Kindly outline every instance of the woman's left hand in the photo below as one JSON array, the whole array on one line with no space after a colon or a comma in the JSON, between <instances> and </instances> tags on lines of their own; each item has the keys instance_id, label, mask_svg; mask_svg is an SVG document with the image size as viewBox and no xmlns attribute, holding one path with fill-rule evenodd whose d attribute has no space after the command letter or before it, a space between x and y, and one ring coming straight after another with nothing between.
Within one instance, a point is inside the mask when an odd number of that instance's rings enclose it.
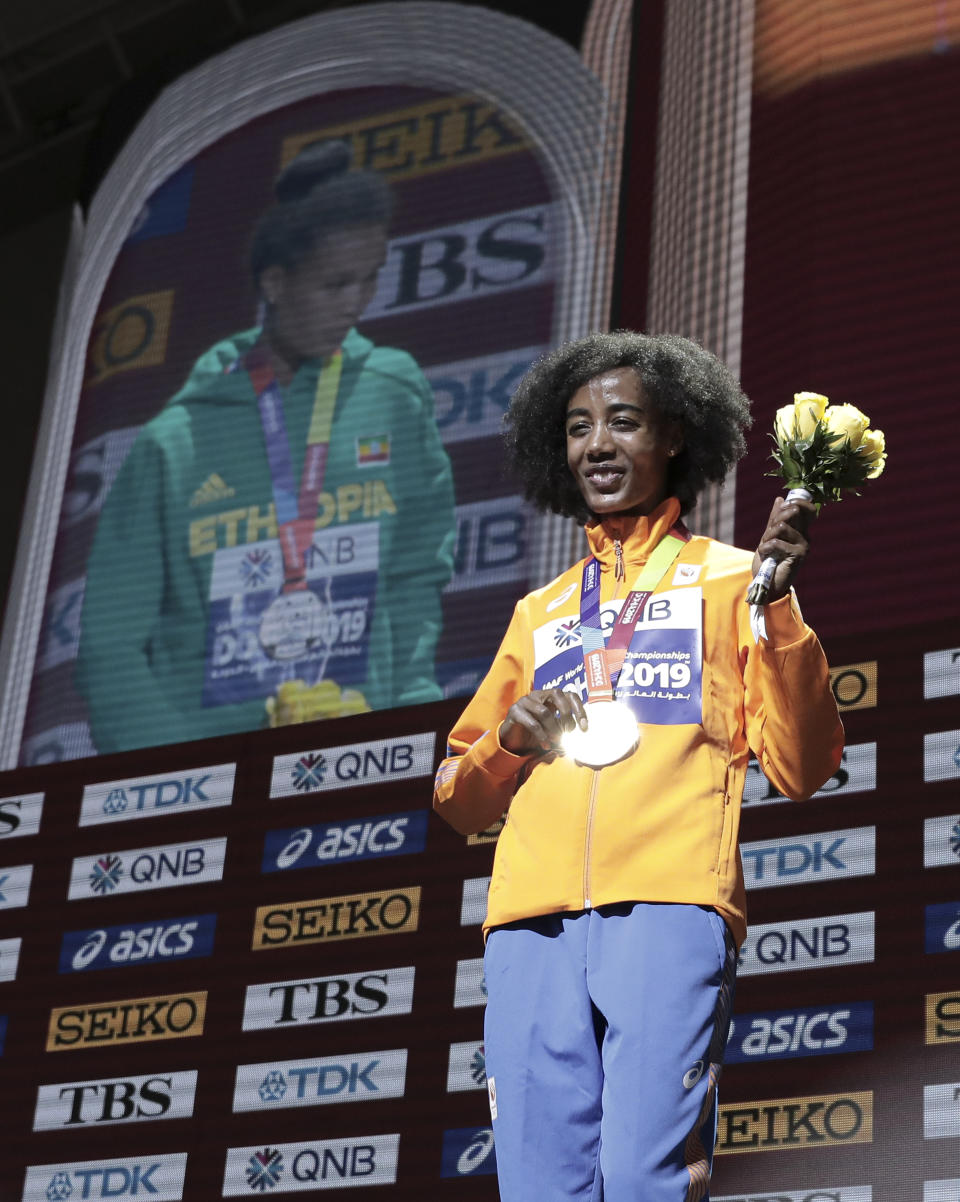
<instances>
[{"instance_id":1,"label":"woman's left hand","mask_svg":"<svg viewBox=\"0 0 960 1202\"><path fill-rule=\"evenodd\" d=\"M772 555L778 562L769 590L768 603L778 600L787 595L798 571L807 556L810 546L807 534L810 523L817 515L817 508L812 502L801 500L788 502L782 497L777 497L773 504L766 528L754 555L753 574L757 573L763 560Z\"/></svg>"}]
</instances>

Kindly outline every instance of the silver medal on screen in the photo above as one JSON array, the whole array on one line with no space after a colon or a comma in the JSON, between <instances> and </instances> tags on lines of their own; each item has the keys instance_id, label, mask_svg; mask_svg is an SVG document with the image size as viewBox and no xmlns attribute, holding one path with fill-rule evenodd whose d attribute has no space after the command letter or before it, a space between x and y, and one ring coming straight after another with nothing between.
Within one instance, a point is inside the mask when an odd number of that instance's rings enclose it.
<instances>
[{"instance_id":1,"label":"silver medal on screen","mask_svg":"<svg viewBox=\"0 0 960 1202\"><path fill-rule=\"evenodd\" d=\"M328 623L328 608L310 589L296 589L282 594L273 600L262 615L259 631L261 645L270 657L279 660L290 660L299 658L314 648L323 641Z\"/></svg>"}]
</instances>

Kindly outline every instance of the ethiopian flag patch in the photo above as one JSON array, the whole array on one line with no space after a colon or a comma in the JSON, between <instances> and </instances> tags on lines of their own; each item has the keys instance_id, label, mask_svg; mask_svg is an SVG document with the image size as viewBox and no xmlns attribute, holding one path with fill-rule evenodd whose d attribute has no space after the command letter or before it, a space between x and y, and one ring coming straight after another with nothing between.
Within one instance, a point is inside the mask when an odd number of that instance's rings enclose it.
<instances>
[{"instance_id":1,"label":"ethiopian flag patch","mask_svg":"<svg viewBox=\"0 0 960 1202\"><path fill-rule=\"evenodd\" d=\"M386 434L356 438L356 462L358 467L379 464L388 464L390 460L390 436Z\"/></svg>"}]
</instances>

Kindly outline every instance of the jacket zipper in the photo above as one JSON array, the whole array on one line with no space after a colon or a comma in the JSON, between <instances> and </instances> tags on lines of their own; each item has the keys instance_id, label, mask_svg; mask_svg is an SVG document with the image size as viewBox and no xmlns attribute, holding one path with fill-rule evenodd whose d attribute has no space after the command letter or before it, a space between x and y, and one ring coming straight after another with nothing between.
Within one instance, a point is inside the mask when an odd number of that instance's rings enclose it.
<instances>
[{"instance_id":1,"label":"jacket zipper","mask_svg":"<svg viewBox=\"0 0 960 1202\"><path fill-rule=\"evenodd\" d=\"M589 796L585 842L583 877L582 885L583 889L584 909L592 909L592 904L590 894L590 861L592 837L592 827L599 781L599 770L592 770L592 776Z\"/></svg>"},{"instance_id":2,"label":"jacket zipper","mask_svg":"<svg viewBox=\"0 0 960 1202\"><path fill-rule=\"evenodd\" d=\"M590 893L590 861L592 838L592 828L599 782L599 770L593 769L588 804L584 856L583 879L582 883L584 904L584 909L592 909ZM619 582L623 581L626 577L622 545L620 539L614 539L615 569L614 576L616 583L611 599L616 599L619 593Z\"/></svg>"}]
</instances>

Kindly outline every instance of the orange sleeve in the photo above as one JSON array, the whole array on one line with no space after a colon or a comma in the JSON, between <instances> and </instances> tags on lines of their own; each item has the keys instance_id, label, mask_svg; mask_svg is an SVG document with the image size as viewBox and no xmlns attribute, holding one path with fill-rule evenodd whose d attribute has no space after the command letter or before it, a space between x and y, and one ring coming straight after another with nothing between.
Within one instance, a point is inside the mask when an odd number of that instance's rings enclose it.
<instances>
[{"instance_id":1,"label":"orange sleeve","mask_svg":"<svg viewBox=\"0 0 960 1202\"><path fill-rule=\"evenodd\" d=\"M511 705L532 688L527 669L527 644L529 637L521 612L522 601L517 607L491 668L450 734L447 747L447 756L441 763L436 776L433 801L434 809L461 834L470 834L487 828L506 811L514 793L519 773L530 761L530 757L514 755L500 746L497 731Z\"/></svg>"},{"instance_id":2,"label":"orange sleeve","mask_svg":"<svg viewBox=\"0 0 960 1202\"><path fill-rule=\"evenodd\" d=\"M814 794L839 767L844 743L844 732L830 684L827 661L815 633L804 622L793 593L765 607L766 637L755 642L749 626L749 606L741 606L740 629L741 647L746 647L745 684L745 716L748 742L766 776L777 789L792 800L802 801Z\"/></svg>"}]
</instances>

